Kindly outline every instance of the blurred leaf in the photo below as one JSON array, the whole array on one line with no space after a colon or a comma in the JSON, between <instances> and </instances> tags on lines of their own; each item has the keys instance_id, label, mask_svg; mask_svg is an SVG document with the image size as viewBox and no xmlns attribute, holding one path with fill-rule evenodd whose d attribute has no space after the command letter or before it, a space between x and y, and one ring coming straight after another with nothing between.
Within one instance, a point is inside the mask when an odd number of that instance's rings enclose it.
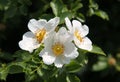
<instances>
[{"instance_id":1,"label":"blurred leaf","mask_svg":"<svg viewBox=\"0 0 120 82\"><path fill-rule=\"evenodd\" d=\"M64 72L60 74L59 74L57 78L57 82L67 82L66 77L66 73Z\"/></svg>"},{"instance_id":2,"label":"blurred leaf","mask_svg":"<svg viewBox=\"0 0 120 82\"><path fill-rule=\"evenodd\" d=\"M80 79L76 76L72 74L67 75L67 79L66 77L67 81L68 82L80 82Z\"/></svg>"},{"instance_id":3,"label":"blurred leaf","mask_svg":"<svg viewBox=\"0 0 120 82\"><path fill-rule=\"evenodd\" d=\"M60 24L64 23L66 17L72 18L73 14L74 13L69 12L65 12L63 13L62 13L59 15L60 19Z\"/></svg>"},{"instance_id":4,"label":"blurred leaf","mask_svg":"<svg viewBox=\"0 0 120 82\"><path fill-rule=\"evenodd\" d=\"M23 68L21 66L17 65L10 65L9 68L9 72L10 74L21 73L23 72Z\"/></svg>"},{"instance_id":5,"label":"blurred leaf","mask_svg":"<svg viewBox=\"0 0 120 82\"><path fill-rule=\"evenodd\" d=\"M67 11L67 9L65 5L63 4L62 0L53 0L50 4L51 7L55 16L58 16L62 13Z\"/></svg>"},{"instance_id":6,"label":"blurred leaf","mask_svg":"<svg viewBox=\"0 0 120 82\"><path fill-rule=\"evenodd\" d=\"M103 19L109 20L109 18L106 12L105 12L101 10L97 10L99 11L95 11L95 15L96 15L102 18Z\"/></svg>"},{"instance_id":7,"label":"blurred leaf","mask_svg":"<svg viewBox=\"0 0 120 82\"><path fill-rule=\"evenodd\" d=\"M80 0L76 0L76 1L73 2L75 3L71 3L71 7L72 9L71 10L76 12L78 10L84 6L82 5L84 4L80 3Z\"/></svg>"},{"instance_id":8,"label":"blurred leaf","mask_svg":"<svg viewBox=\"0 0 120 82\"><path fill-rule=\"evenodd\" d=\"M72 73L79 72L81 68L81 66L78 62L74 61L71 61L70 64L65 65L65 68L67 72Z\"/></svg>"},{"instance_id":9,"label":"blurred leaf","mask_svg":"<svg viewBox=\"0 0 120 82\"><path fill-rule=\"evenodd\" d=\"M22 60L27 61L28 61L32 58L32 54L31 54L28 52L23 50L19 50L18 52L17 50L13 56L18 59L15 60L18 61L24 61Z\"/></svg>"},{"instance_id":10,"label":"blurred leaf","mask_svg":"<svg viewBox=\"0 0 120 82\"><path fill-rule=\"evenodd\" d=\"M15 16L15 15L17 11L17 7L16 6L12 4L13 5L8 6L10 7L5 11L5 16L6 18L10 18L14 16Z\"/></svg>"},{"instance_id":11,"label":"blurred leaf","mask_svg":"<svg viewBox=\"0 0 120 82\"><path fill-rule=\"evenodd\" d=\"M25 76L25 82L34 82L35 79L37 78L37 74L34 73L34 74L26 74L26 76ZM39 77L40 78L40 77ZM35 82L36 82L36 81Z\"/></svg>"},{"instance_id":12,"label":"blurred leaf","mask_svg":"<svg viewBox=\"0 0 120 82\"><path fill-rule=\"evenodd\" d=\"M79 50L79 56L75 59L79 64L83 66L84 65L86 64L88 60L86 54L87 53L83 50L79 49L78 52Z\"/></svg>"},{"instance_id":13,"label":"blurred leaf","mask_svg":"<svg viewBox=\"0 0 120 82\"><path fill-rule=\"evenodd\" d=\"M27 11L28 11L27 7L24 5L20 6L19 10L20 8L20 13L24 15L27 15Z\"/></svg>"},{"instance_id":14,"label":"blurred leaf","mask_svg":"<svg viewBox=\"0 0 120 82\"><path fill-rule=\"evenodd\" d=\"M100 71L106 69L108 66L107 62L103 61L97 61L99 62L93 65L93 70L96 71Z\"/></svg>"},{"instance_id":15,"label":"blurred leaf","mask_svg":"<svg viewBox=\"0 0 120 82\"><path fill-rule=\"evenodd\" d=\"M0 79L2 80L6 80L7 74L8 76L8 71L9 71L7 67L6 66L1 68L0 69Z\"/></svg>"},{"instance_id":16,"label":"blurred leaf","mask_svg":"<svg viewBox=\"0 0 120 82\"><path fill-rule=\"evenodd\" d=\"M56 68L52 68L48 70L48 69L41 68L37 68L37 72L40 77L41 77L45 80L47 80L52 77L56 74L58 70Z\"/></svg>"},{"instance_id":17,"label":"blurred leaf","mask_svg":"<svg viewBox=\"0 0 120 82\"><path fill-rule=\"evenodd\" d=\"M8 0L0 0L0 10L2 10L6 7L4 6L7 6L8 2Z\"/></svg>"},{"instance_id":18,"label":"blurred leaf","mask_svg":"<svg viewBox=\"0 0 120 82\"><path fill-rule=\"evenodd\" d=\"M5 52L0 52L0 59L2 59L6 61L10 61L14 59L12 55L12 54Z\"/></svg>"},{"instance_id":19,"label":"blurred leaf","mask_svg":"<svg viewBox=\"0 0 120 82\"><path fill-rule=\"evenodd\" d=\"M85 22L85 16L81 13L79 13L76 17L79 21L84 22Z\"/></svg>"},{"instance_id":20,"label":"blurred leaf","mask_svg":"<svg viewBox=\"0 0 120 82\"><path fill-rule=\"evenodd\" d=\"M25 5L31 5L32 4L31 0L18 0L19 3Z\"/></svg>"},{"instance_id":21,"label":"blurred leaf","mask_svg":"<svg viewBox=\"0 0 120 82\"><path fill-rule=\"evenodd\" d=\"M93 49L90 51L88 52L101 55L107 56L106 55L101 48L95 45L93 45Z\"/></svg>"},{"instance_id":22,"label":"blurred leaf","mask_svg":"<svg viewBox=\"0 0 120 82\"><path fill-rule=\"evenodd\" d=\"M92 9L98 10L98 6L99 7L97 3L96 4L95 0L89 0L89 8L94 8Z\"/></svg>"},{"instance_id":23,"label":"blurred leaf","mask_svg":"<svg viewBox=\"0 0 120 82\"><path fill-rule=\"evenodd\" d=\"M90 16L94 15L95 12L93 8L89 8L88 12L87 13L88 16Z\"/></svg>"}]
</instances>

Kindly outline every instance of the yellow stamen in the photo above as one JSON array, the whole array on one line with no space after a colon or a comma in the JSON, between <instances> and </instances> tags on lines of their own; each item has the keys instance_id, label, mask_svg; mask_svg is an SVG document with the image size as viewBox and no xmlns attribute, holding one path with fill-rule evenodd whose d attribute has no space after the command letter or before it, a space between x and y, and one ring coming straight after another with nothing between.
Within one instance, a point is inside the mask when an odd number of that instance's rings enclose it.
<instances>
[{"instance_id":1,"label":"yellow stamen","mask_svg":"<svg viewBox=\"0 0 120 82\"><path fill-rule=\"evenodd\" d=\"M57 56L61 55L64 51L64 46L63 45L59 43L55 43L52 47L52 49L53 53Z\"/></svg>"},{"instance_id":2,"label":"yellow stamen","mask_svg":"<svg viewBox=\"0 0 120 82\"><path fill-rule=\"evenodd\" d=\"M44 28L40 30L36 33L37 42L38 41L40 44L44 38L45 34L46 34L46 30Z\"/></svg>"},{"instance_id":3,"label":"yellow stamen","mask_svg":"<svg viewBox=\"0 0 120 82\"><path fill-rule=\"evenodd\" d=\"M80 35L78 30L75 30L74 35L81 43L83 41L82 37Z\"/></svg>"}]
</instances>

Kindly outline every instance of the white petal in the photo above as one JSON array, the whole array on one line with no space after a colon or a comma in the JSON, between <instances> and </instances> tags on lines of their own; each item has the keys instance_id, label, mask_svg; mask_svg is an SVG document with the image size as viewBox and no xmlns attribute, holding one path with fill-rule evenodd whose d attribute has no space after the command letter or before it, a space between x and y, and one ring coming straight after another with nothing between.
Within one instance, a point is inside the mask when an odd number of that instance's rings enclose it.
<instances>
[{"instance_id":1,"label":"white petal","mask_svg":"<svg viewBox=\"0 0 120 82\"><path fill-rule=\"evenodd\" d=\"M31 19L28 24L28 26L29 30L33 32L34 33L39 29L38 22L37 20L33 19Z\"/></svg>"},{"instance_id":2,"label":"white petal","mask_svg":"<svg viewBox=\"0 0 120 82\"><path fill-rule=\"evenodd\" d=\"M92 43L90 39L86 37L83 39L83 42L81 42L77 39L75 37L74 41L77 46L82 49L88 50L88 51L92 50Z\"/></svg>"},{"instance_id":3,"label":"white petal","mask_svg":"<svg viewBox=\"0 0 120 82\"><path fill-rule=\"evenodd\" d=\"M67 43L66 41L65 46L65 57L68 57L72 59L76 58L78 55L77 49L73 43Z\"/></svg>"},{"instance_id":4,"label":"white petal","mask_svg":"<svg viewBox=\"0 0 120 82\"><path fill-rule=\"evenodd\" d=\"M24 50L31 52L29 53L33 52L34 49L38 48L40 44L37 43L35 39L29 38L25 37L27 38L25 38L19 42L19 47Z\"/></svg>"},{"instance_id":5,"label":"white petal","mask_svg":"<svg viewBox=\"0 0 120 82\"><path fill-rule=\"evenodd\" d=\"M82 27L81 22L77 21L78 20L73 20L72 22L74 30L75 29L79 29L77 30L82 29Z\"/></svg>"},{"instance_id":6,"label":"white petal","mask_svg":"<svg viewBox=\"0 0 120 82\"><path fill-rule=\"evenodd\" d=\"M38 20L39 29L40 28L44 28L44 27L47 23L48 22L44 19L42 19Z\"/></svg>"},{"instance_id":7,"label":"white petal","mask_svg":"<svg viewBox=\"0 0 120 82\"><path fill-rule=\"evenodd\" d=\"M67 42L71 42L73 39L73 35L68 32L65 27L61 27L57 33L56 39L58 37L61 43L62 42L63 43L67 41Z\"/></svg>"},{"instance_id":8,"label":"white petal","mask_svg":"<svg viewBox=\"0 0 120 82\"><path fill-rule=\"evenodd\" d=\"M82 28L81 30L80 28L81 36L81 37L85 37L89 32L89 29L87 25L83 25Z\"/></svg>"},{"instance_id":9,"label":"white petal","mask_svg":"<svg viewBox=\"0 0 120 82\"><path fill-rule=\"evenodd\" d=\"M63 63L66 64L70 63L70 58L67 57L63 55L62 54L60 58Z\"/></svg>"},{"instance_id":10,"label":"white petal","mask_svg":"<svg viewBox=\"0 0 120 82\"><path fill-rule=\"evenodd\" d=\"M64 52L68 55L72 53L72 51L76 50L75 49L75 45L71 42L67 42L64 44L65 50Z\"/></svg>"},{"instance_id":11,"label":"white petal","mask_svg":"<svg viewBox=\"0 0 120 82\"><path fill-rule=\"evenodd\" d=\"M31 32L29 31L24 34L23 35L23 39L30 38L34 38L36 36Z\"/></svg>"},{"instance_id":12,"label":"white petal","mask_svg":"<svg viewBox=\"0 0 120 82\"><path fill-rule=\"evenodd\" d=\"M46 52L45 50L41 52L40 55L41 57L42 55L43 61L44 63L48 65L52 64L55 60L57 58L55 56L48 52Z\"/></svg>"},{"instance_id":13,"label":"white petal","mask_svg":"<svg viewBox=\"0 0 120 82\"><path fill-rule=\"evenodd\" d=\"M44 41L45 49L51 51L51 46L53 45L54 41L54 35L57 33L53 32L51 33L50 33Z\"/></svg>"},{"instance_id":14,"label":"white petal","mask_svg":"<svg viewBox=\"0 0 120 82\"><path fill-rule=\"evenodd\" d=\"M65 19L65 21L66 25L69 30L72 31L73 29L71 22L67 16Z\"/></svg>"},{"instance_id":15,"label":"white petal","mask_svg":"<svg viewBox=\"0 0 120 82\"><path fill-rule=\"evenodd\" d=\"M55 29L59 23L59 17L56 17L48 21L45 27L47 31L51 31L55 30Z\"/></svg>"},{"instance_id":16,"label":"white petal","mask_svg":"<svg viewBox=\"0 0 120 82\"><path fill-rule=\"evenodd\" d=\"M63 64L63 63L59 57L57 57L54 63L57 68L62 68Z\"/></svg>"},{"instance_id":17,"label":"white petal","mask_svg":"<svg viewBox=\"0 0 120 82\"><path fill-rule=\"evenodd\" d=\"M31 19L28 24L28 26L29 30L33 32L34 34L39 30L42 28L44 28L47 22L46 20L42 19L38 20L38 21L34 19Z\"/></svg>"}]
</instances>

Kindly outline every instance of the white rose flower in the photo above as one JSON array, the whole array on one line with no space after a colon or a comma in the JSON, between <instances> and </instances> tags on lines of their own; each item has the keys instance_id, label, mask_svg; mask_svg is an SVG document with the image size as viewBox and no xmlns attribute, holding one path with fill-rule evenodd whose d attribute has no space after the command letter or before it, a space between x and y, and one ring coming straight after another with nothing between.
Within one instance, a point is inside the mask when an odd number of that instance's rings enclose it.
<instances>
[{"instance_id":1,"label":"white rose flower","mask_svg":"<svg viewBox=\"0 0 120 82\"><path fill-rule=\"evenodd\" d=\"M22 40L19 42L19 47L24 50L31 52L29 53L33 52L33 50L39 47L42 42L43 44L44 39L48 36L46 35L49 35L49 33L55 30L55 26L56 28L59 23L59 19L60 18L56 17L52 19L47 22L45 19L35 20L36 19L31 19L28 24L28 27L30 31L25 33L23 36Z\"/></svg>"},{"instance_id":2,"label":"white rose flower","mask_svg":"<svg viewBox=\"0 0 120 82\"><path fill-rule=\"evenodd\" d=\"M43 58L43 62L48 65L52 64L54 63L57 68L61 68L64 64L68 64L69 63L71 59L75 59L78 55L77 49L73 43L72 42L72 38L71 36L64 27L61 27L57 33L55 32L54 32L49 35L50 36L46 38L44 42L44 46L45 46L43 50L40 52L40 56Z\"/></svg>"},{"instance_id":3,"label":"white rose flower","mask_svg":"<svg viewBox=\"0 0 120 82\"><path fill-rule=\"evenodd\" d=\"M72 21L72 24L68 17L66 17L65 20L66 25L69 30L69 31L74 37L74 42L78 48L79 48L90 51L92 50L92 44L91 40L87 37L85 36L89 33L89 29L88 26L84 25L82 25L79 21L75 20Z\"/></svg>"}]
</instances>

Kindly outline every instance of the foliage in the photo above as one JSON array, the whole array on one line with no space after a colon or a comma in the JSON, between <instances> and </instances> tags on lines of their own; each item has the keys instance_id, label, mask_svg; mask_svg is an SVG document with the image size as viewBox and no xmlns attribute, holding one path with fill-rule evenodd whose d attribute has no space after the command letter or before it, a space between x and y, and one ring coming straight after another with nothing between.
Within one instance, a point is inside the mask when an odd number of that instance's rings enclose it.
<instances>
[{"instance_id":1,"label":"foliage","mask_svg":"<svg viewBox=\"0 0 120 82\"><path fill-rule=\"evenodd\" d=\"M69 17L71 19L77 19L84 23L91 17L97 16L99 20L100 19L105 21L109 21L109 16L107 14L104 10L100 9L99 5L96 0L66 0L68 1L62 0L0 0L0 49L1 47L0 56L0 80L3 81L1 80L7 81L7 78L9 75L20 74L24 73L23 77L26 79L21 79L27 82L57 82L55 81L60 82L62 81L67 82L80 82L80 78L79 78L78 74L88 62L88 54L106 55L99 46L94 46L92 51L87 51L79 49L79 56L77 59L73 60L68 64L64 65L63 68L57 69L59 68L54 67L54 65L49 65L49 66L43 63L42 59L38 55L41 50L42 48L43 50L43 45L32 53L26 52L28 51L19 50L17 43L20 39L22 35L27 29L27 25L28 21L32 18L41 19L41 18L49 20L51 18L56 16L60 17L60 25L63 26L65 17ZM106 69L112 66L108 64L108 59L111 57L107 57L101 56L98 58L99 62L92 66L94 71L98 71ZM120 70L119 63L118 63L113 66L119 71ZM119 60L118 58L117 61Z\"/></svg>"}]
</instances>

